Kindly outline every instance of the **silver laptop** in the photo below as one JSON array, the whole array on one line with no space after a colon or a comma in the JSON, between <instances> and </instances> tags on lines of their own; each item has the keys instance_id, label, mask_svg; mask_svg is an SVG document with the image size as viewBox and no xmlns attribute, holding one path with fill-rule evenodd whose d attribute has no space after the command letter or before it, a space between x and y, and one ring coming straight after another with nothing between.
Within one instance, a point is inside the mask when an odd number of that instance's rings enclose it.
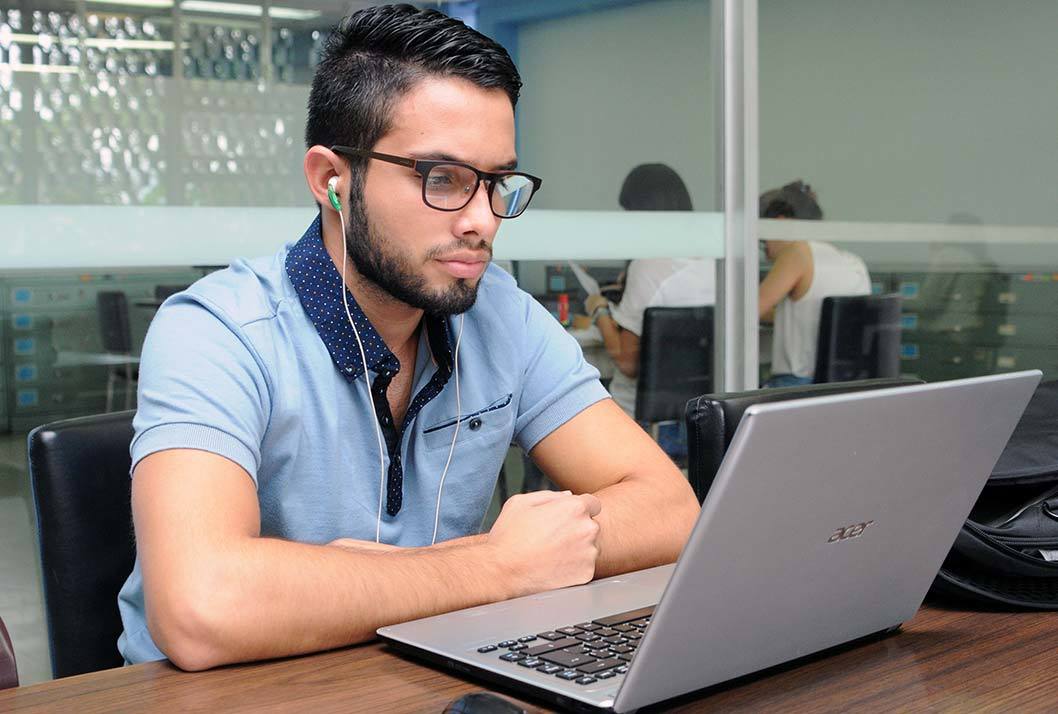
<instances>
[{"instance_id":1,"label":"silver laptop","mask_svg":"<svg viewBox=\"0 0 1058 714\"><path fill-rule=\"evenodd\" d=\"M630 711L897 627L915 614L1042 376L1034 371L932 384L829 396L753 406L746 411L678 563L379 629L380 637L420 657L481 676L569 708Z\"/></svg>"}]
</instances>

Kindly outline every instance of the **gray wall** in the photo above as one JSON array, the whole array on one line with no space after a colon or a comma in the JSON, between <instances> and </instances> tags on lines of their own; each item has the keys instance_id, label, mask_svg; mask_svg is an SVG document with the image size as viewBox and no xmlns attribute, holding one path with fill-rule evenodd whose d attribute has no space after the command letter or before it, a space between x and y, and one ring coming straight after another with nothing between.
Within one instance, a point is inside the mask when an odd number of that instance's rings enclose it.
<instances>
[{"instance_id":1,"label":"gray wall","mask_svg":"<svg viewBox=\"0 0 1058 714\"><path fill-rule=\"evenodd\" d=\"M526 86L519 104L519 149L521 165L545 178L544 187L533 206L568 209L619 209L617 199L623 178L637 163L666 162L679 173L687 185L696 209L711 209L715 203L713 160L713 99L709 73L709 3L704 0L665 0L524 25L519 37L518 64Z\"/></svg>"},{"instance_id":2,"label":"gray wall","mask_svg":"<svg viewBox=\"0 0 1058 714\"><path fill-rule=\"evenodd\" d=\"M1058 2L1051 0L795 0L760 0L760 70L761 184L764 189L802 176L817 188L828 219L858 221L1057 225L1058 217ZM519 125L522 157L547 180L539 205L554 208L615 208L621 179L634 164L645 161L667 161L683 175L698 209L714 206L713 95L710 87L709 4L703 0L665 0L527 25L519 35L519 62L526 84ZM602 180L585 182L580 173L587 167Z\"/></svg>"},{"instance_id":3,"label":"gray wall","mask_svg":"<svg viewBox=\"0 0 1058 714\"><path fill-rule=\"evenodd\" d=\"M1053 0L892 0L882 3L875 0L762 0L760 11L761 179L765 188L802 175L816 186L829 218L854 221L969 222L1004 225L1058 225L1058 3Z\"/></svg>"}]
</instances>

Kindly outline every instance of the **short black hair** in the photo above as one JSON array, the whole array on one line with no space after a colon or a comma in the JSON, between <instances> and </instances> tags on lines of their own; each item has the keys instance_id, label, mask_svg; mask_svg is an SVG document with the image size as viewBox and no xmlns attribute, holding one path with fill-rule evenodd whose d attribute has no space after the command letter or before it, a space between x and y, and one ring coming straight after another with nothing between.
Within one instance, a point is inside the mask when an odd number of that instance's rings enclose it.
<instances>
[{"instance_id":1,"label":"short black hair","mask_svg":"<svg viewBox=\"0 0 1058 714\"><path fill-rule=\"evenodd\" d=\"M484 89L502 89L516 105L522 83L511 57L502 46L459 21L435 10L420 10L407 4L370 7L347 16L334 27L325 41L309 95L305 139L307 147L343 145L370 150L389 129L391 106L421 79L430 76L462 78ZM365 159L351 158L354 181L358 181Z\"/></svg>"},{"instance_id":2,"label":"short black hair","mask_svg":"<svg viewBox=\"0 0 1058 714\"><path fill-rule=\"evenodd\" d=\"M621 206L627 210L693 210L690 195L683 181L677 172L666 164L657 163L639 165L632 169L623 182L618 201Z\"/></svg>"},{"instance_id":3,"label":"short black hair","mask_svg":"<svg viewBox=\"0 0 1058 714\"><path fill-rule=\"evenodd\" d=\"M785 185L780 188L767 191L760 196L759 203L759 218L777 218L781 217L806 220L822 220L823 214L816 195L811 186L799 179Z\"/></svg>"}]
</instances>

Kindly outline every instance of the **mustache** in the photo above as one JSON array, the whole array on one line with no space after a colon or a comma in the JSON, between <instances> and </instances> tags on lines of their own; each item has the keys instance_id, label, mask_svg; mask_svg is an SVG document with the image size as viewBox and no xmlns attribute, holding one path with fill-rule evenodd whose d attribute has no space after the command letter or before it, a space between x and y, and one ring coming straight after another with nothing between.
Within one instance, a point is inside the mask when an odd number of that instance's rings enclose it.
<instances>
[{"instance_id":1,"label":"mustache","mask_svg":"<svg viewBox=\"0 0 1058 714\"><path fill-rule=\"evenodd\" d=\"M426 257L429 259L440 259L450 254L468 251L484 253L489 261L491 261L493 253L491 246L488 242L483 239L476 243L472 241L457 241L447 245L434 247L429 250Z\"/></svg>"}]
</instances>

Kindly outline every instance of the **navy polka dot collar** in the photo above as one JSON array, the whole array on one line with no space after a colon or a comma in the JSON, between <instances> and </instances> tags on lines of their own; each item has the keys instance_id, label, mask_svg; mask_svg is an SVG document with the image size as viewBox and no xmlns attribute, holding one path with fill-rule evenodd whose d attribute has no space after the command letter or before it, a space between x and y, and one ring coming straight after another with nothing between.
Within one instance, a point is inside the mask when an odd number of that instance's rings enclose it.
<instances>
[{"instance_id":1,"label":"navy polka dot collar","mask_svg":"<svg viewBox=\"0 0 1058 714\"><path fill-rule=\"evenodd\" d=\"M329 352L335 365L347 380L352 381L364 373L356 338L345 313L339 289L342 283L339 271L324 247L321 228L321 218L318 214L301 239L290 249L285 262L285 268L303 307ZM373 372L391 377L400 371L400 362L387 346L361 309L350 292L346 290L350 312L362 342L368 366ZM439 316L427 315L424 320L430 349L441 373L450 373L452 361L452 346L447 320Z\"/></svg>"}]
</instances>

